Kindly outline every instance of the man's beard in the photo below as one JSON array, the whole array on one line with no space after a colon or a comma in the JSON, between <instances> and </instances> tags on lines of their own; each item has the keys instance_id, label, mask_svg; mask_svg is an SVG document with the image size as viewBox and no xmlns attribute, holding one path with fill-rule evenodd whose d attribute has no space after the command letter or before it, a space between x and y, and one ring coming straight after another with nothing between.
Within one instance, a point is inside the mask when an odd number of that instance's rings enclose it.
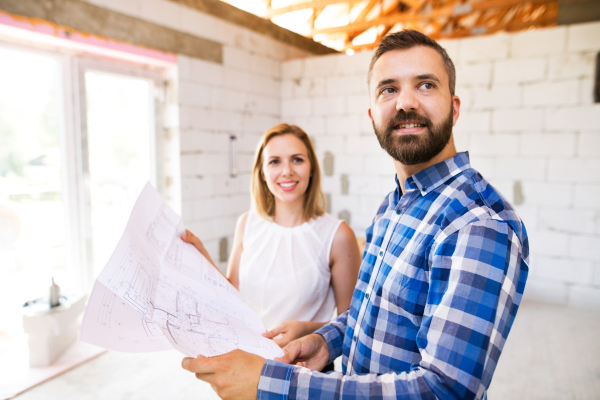
<instances>
[{"instance_id":1,"label":"man's beard","mask_svg":"<svg viewBox=\"0 0 600 400\"><path fill-rule=\"evenodd\" d=\"M373 120L373 127L378 140L382 148L388 152L394 159L405 165L413 165L423 163L429 161L443 150L448 143L452 135L453 117L453 105L451 105L451 109L447 118L438 125L433 125L430 119L420 115L413 111L406 112L401 109L396 115L387 125L382 132ZM425 125L425 132L418 134L394 134L394 127L401 123L405 123L409 121L414 124Z\"/></svg>"}]
</instances>

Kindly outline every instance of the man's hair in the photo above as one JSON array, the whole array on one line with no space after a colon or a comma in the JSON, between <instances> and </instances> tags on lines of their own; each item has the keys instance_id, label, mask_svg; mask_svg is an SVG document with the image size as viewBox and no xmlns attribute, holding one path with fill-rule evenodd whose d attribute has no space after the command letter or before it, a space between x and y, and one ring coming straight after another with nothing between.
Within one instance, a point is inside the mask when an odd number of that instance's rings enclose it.
<instances>
[{"instance_id":1,"label":"man's hair","mask_svg":"<svg viewBox=\"0 0 600 400\"><path fill-rule=\"evenodd\" d=\"M263 177L263 151L269 141L275 137L283 135L290 134L301 140L307 148L307 155L311 165L311 177L305 193L303 219L308 221L324 214L325 210L325 197L321 189L320 182L320 170L317 158L311 141L308 135L298 126L283 123L275 126L268 130L259 141L255 156L251 182L251 192L254 209L259 215L268 220L272 220L275 214L275 201L274 196L270 191Z\"/></svg>"},{"instance_id":2,"label":"man's hair","mask_svg":"<svg viewBox=\"0 0 600 400\"><path fill-rule=\"evenodd\" d=\"M449 85L451 94L455 95L456 74L454 65L447 53L445 49L434 40L419 31L407 29L394 33L388 35L384 37L376 49L370 63L367 80L368 85L370 82L373 68L375 63L381 56L387 52L395 50L404 50L419 46L429 47L437 51L443 59L445 69L449 77Z\"/></svg>"}]
</instances>

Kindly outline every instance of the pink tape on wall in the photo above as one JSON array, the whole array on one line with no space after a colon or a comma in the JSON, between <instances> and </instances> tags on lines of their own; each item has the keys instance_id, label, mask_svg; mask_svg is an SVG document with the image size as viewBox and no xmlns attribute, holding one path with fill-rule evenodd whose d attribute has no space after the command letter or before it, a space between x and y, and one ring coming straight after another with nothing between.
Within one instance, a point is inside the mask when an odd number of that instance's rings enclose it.
<instances>
[{"instance_id":1,"label":"pink tape on wall","mask_svg":"<svg viewBox=\"0 0 600 400\"><path fill-rule=\"evenodd\" d=\"M56 47L69 49L80 52L113 58L131 62L160 67L174 66L178 60L175 54L135 45L93 35L72 31L46 21L11 15L0 11L0 39L2 36Z\"/></svg>"}]
</instances>

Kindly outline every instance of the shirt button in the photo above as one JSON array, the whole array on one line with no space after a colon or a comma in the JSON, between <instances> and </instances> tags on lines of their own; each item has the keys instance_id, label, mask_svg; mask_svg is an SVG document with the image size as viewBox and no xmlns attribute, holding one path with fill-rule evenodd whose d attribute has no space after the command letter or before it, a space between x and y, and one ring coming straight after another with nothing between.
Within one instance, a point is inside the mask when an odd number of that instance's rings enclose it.
<instances>
[{"instance_id":1,"label":"shirt button","mask_svg":"<svg viewBox=\"0 0 600 400\"><path fill-rule=\"evenodd\" d=\"M355 335L353 338L354 343L355 342L357 341L357 337Z\"/></svg>"},{"instance_id":2,"label":"shirt button","mask_svg":"<svg viewBox=\"0 0 600 400\"><path fill-rule=\"evenodd\" d=\"M403 212L400 210L396 210L396 214L399 215Z\"/></svg>"},{"instance_id":3,"label":"shirt button","mask_svg":"<svg viewBox=\"0 0 600 400\"><path fill-rule=\"evenodd\" d=\"M380 251L379 254L379 256L383 256L383 251Z\"/></svg>"},{"instance_id":4,"label":"shirt button","mask_svg":"<svg viewBox=\"0 0 600 400\"><path fill-rule=\"evenodd\" d=\"M366 300L367 299L369 299L369 295L367 292L365 295Z\"/></svg>"},{"instance_id":5,"label":"shirt button","mask_svg":"<svg viewBox=\"0 0 600 400\"><path fill-rule=\"evenodd\" d=\"M427 190L427 187L423 187L422 190L424 192L428 191Z\"/></svg>"}]
</instances>

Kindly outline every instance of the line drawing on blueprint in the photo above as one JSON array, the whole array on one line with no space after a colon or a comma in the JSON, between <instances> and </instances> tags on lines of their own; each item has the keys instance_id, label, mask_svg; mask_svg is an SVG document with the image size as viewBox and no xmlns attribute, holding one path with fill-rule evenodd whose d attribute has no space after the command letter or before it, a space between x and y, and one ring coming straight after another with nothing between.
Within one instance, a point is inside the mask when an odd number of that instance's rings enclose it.
<instances>
[{"instance_id":1,"label":"line drawing on blueprint","mask_svg":"<svg viewBox=\"0 0 600 400\"><path fill-rule=\"evenodd\" d=\"M122 295L122 298L138 310L145 318L150 318L152 310L150 300L156 278L158 268L152 268L152 263L146 255L136 251L136 246L131 243L127 247L119 262L117 268L108 280L108 288L114 292Z\"/></svg>"},{"instance_id":2,"label":"line drawing on blueprint","mask_svg":"<svg viewBox=\"0 0 600 400\"><path fill-rule=\"evenodd\" d=\"M170 284L163 278L158 285L153 305L155 318L162 321L161 325L165 327L165 334L168 334L173 342L190 354L204 354L208 356L215 356L239 348L240 344L261 348L260 343L254 337L244 321L241 312L234 316L230 311L228 316L215 300L204 298L198 298L198 294L189 293L191 289ZM241 329L246 329L247 333L240 337L237 332Z\"/></svg>"},{"instance_id":3,"label":"line drawing on blueprint","mask_svg":"<svg viewBox=\"0 0 600 400\"><path fill-rule=\"evenodd\" d=\"M97 322L101 325L114 330L118 330L125 326L131 325L131 312L125 301L120 299L116 294L109 290L105 290L102 296L100 307L97 317ZM158 340L164 335L157 323L139 315L139 322L150 341ZM133 339L132 342L137 343L142 339ZM131 340L120 336L119 340Z\"/></svg>"},{"instance_id":4,"label":"line drawing on blueprint","mask_svg":"<svg viewBox=\"0 0 600 400\"><path fill-rule=\"evenodd\" d=\"M149 337L159 337L163 336L163 333L157 323L153 321L145 319L142 319L142 324L146 333Z\"/></svg>"},{"instance_id":5,"label":"line drawing on blueprint","mask_svg":"<svg viewBox=\"0 0 600 400\"><path fill-rule=\"evenodd\" d=\"M165 204L163 204L149 226L146 235L147 238L156 248L163 257L167 252L172 239L175 235L179 221L178 215Z\"/></svg>"},{"instance_id":6,"label":"line drawing on blueprint","mask_svg":"<svg viewBox=\"0 0 600 400\"><path fill-rule=\"evenodd\" d=\"M97 279L97 285L92 292L82 327L81 339L114 350L140 352L175 348L188 356L214 356L226 353L236 348L270 358L283 354L279 346L260 335L265 329L260 317L235 288L194 246L181 240L185 228L180 216L167 205L157 191L148 182L137 200L123 235L107 264Z\"/></svg>"},{"instance_id":7,"label":"line drawing on blueprint","mask_svg":"<svg viewBox=\"0 0 600 400\"><path fill-rule=\"evenodd\" d=\"M97 322L102 325L109 328L111 327L111 318L113 311L115 301L117 297L112 291L105 290L102 296L101 305L100 309L98 313Z\"/></svg>"},{"instance_id":8,"label":"line drawing on blueprint","mask_svg":"<svg viewBox=\"0 0 600 400\"><path fill-rule=\"evenodd\" d=\"M233 293L232 288L216 268L215 268L198 255L196 249L191 245L187 244L181 240L173 242L164 260L169 265L175 269L211 286L218 287L230 293Z\"/></svg>"}]
</instances>

